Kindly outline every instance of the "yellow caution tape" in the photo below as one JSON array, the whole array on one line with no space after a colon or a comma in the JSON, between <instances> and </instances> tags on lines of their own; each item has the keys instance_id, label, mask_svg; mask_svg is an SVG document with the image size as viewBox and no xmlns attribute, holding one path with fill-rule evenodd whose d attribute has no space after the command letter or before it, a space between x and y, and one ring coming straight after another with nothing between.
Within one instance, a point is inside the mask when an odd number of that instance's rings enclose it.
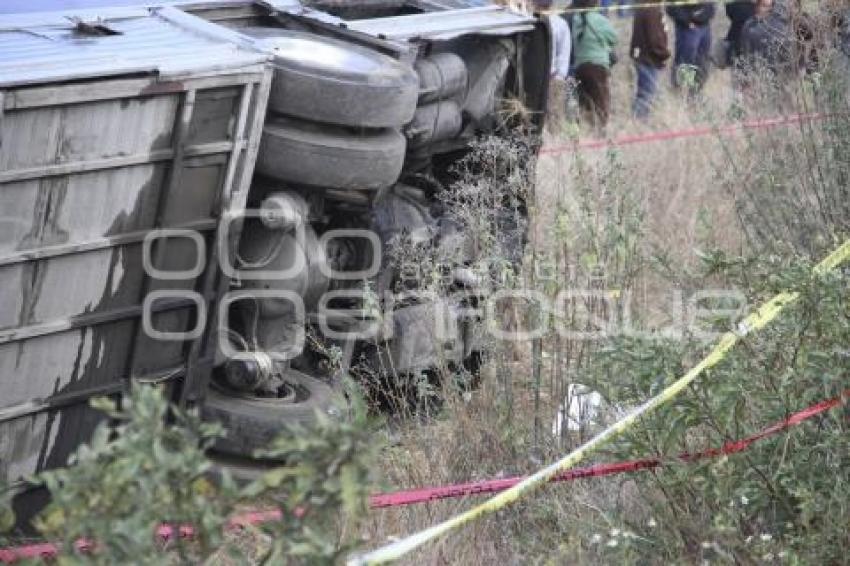
<instances>
[{"instance_id":1,"label":"yellow caution tape","mask_svg":"<svg viewBox=\"0 0 850 566\"><path fill-rule=\"evenodd\" d=\"M486 515L496 512L549 482L556 476L579 463L587 456L614 438L633 427L639 418L652 412L676 397L706 370L718 364L735 345L745 336L764 327L776 318L784 308L793 303L800 297L798 292L783 292L764 304L742 321L737 330L724 334L710 353L698 364L655 397L651 399L618 422L612 425L588 442L556 462L530 476L522 482L479 505L443 522L371 552L350 558L346 564L353 566L382 564L397 560L417 548L451 531ZM850 240L848 240L813 269L813 275L823 275L833 270L850 258Z\"/></svg>"}]
</instances>

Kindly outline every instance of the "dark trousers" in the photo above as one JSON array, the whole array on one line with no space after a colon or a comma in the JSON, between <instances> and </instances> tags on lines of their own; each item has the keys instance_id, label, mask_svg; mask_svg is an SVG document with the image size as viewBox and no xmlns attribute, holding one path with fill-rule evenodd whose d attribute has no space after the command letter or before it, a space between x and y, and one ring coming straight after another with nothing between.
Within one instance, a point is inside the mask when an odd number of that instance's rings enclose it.
<instances>
[{"instance_id":1,"label":"dark trousers","mask_svg":"<svg viewBox=\"0 0 850 566\"><path fill-rule=\"evenodd\" d=\"M673 83L675 87L686 86L698 91L704 84L708 71L708 67L711 44L711 31L709 25L691 28L676 26L675 49L674 64L672 69L673 75ZM693 84L682 85L682 75L688 71L683 69L690 69L695 73L693 77Z\"/></svg>"},{"instance_id":2,"label":"dark trousers","mask_svg":"<svg viewBox=\"0 0 850 566\"><path fill-rule=\"evenodd\" d=\"M602 66L590 63L583 63L577 67L575 72L576 78L579 82L577 90L580 107L589 115L591 120L596 126L603 127L608 123L610 103L609 70Z\"/></svg>"}]
</instances>

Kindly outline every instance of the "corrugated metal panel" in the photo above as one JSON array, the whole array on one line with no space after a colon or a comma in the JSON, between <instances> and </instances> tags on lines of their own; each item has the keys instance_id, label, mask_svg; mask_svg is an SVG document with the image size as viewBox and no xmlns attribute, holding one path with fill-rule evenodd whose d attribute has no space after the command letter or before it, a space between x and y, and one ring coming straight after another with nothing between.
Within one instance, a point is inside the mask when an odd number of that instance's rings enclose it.
<instances>
[{"instance_id":1,"label":"corrugated metal panel","mask_svg":"<svg viewBox=\"0 0 850 566\"><path fill-rule=\"evenodd\" d=\"M418 3L427 13L422 14L351 21L347 21L327 13L305 7L297 0L266 0L265 4L274 9L336 25L344 24L351 29L377 37L404 41L415 38L439 40L452 38L469 33L480 34L505 35L530 30L534 19L504 7L495 5L489 0L424 0ZM110 0L76 0L75 4L86 7L72 12L87 18L104 17L145 17L145 8L92 8ZM161 10L180 11L176 9L196 8L203 5L232 4L234 0L121 0L122 4L145 6L152 10L159 5ZM71 27L66 18L67 14L51 13L53 24L67 30ZM21 15L28 27L44 25L44 14L39 14L41 21L33 20L34 14ZM0 53L0 72L2 72L2 61L8 58L7 53ZM0 15L0 27L4 27L4 18ZM27 44L33 48L32 39ZM223 48L220 43L216 48ZM207 48L199 45L202 50Z\"/></svg>"},{"instance_id":2,"label":"corrugated metal panel","mask_svg":"<svg viewBox=\"0 0 850 566\"><path fill-rule=\"evenodd\" d=\"M64 11L98 8L135 7L179 6L211 6L220 5L225 6L240 2L249 3L253 0L0 0L0 14L7 14ZM298 4L298 0L262 0L273 8L288 7ZM472 1L486 1L484 0L468 0Z\"/></svg>"},{"instance_id":3,"label":"corrugated metal panel","mask_svg":"<svg viewBox=\"0 0 850 566\"><path fill-rule=\"evenodd\" d=\"M481 7L403 16L352 21L348 22L348 27L353 30L388 39L404 40L418 38L437 40L442 39L449 39L469 33L486 34L504 34L531 30L534 24L534 19L500 6Z\"/></svg>"},{"instance_id":4,"label":"corrugated metal panel","mask_svg":"<svg viewBox=\"0 0 850 566\"><path fill-rule=\"evenodd\" d=\"M136 8L28 14L0 17L0 260L0 485L14 483L21 477L67 464L69 454L89 438L102 416L87 405L90 398L123 393L134 380L161 382L173 400L185 404L198 398L212 369L212 325L200 313L213 312L215 300L228 286L216 267L221 217L243 210L259 143L271 76L267 54L250 47L239 35L168 6L154 11ZM185 238L161 239L153 246L154 264L168 271L183 271L200 263L202 274L177 281L160 278L145 268L143 241L163 228L180 230L201 237L202 247ZM201 336L165 342L143 329L146 311L155 330L181 333L200 326ZM107 26L115 35L86 37L76 32L71 16ZM24 499L18 507L24 519L39 509L33 500ZM145 299L162 290L171 292L162 303L150 305ZM193 291L192 301L185 300L185 291Z\"/></svg>"},{"instance_id":5,"label":"corrugated metal panel","mask_svg":"<svg viewBox=\"0 0 850 566\"><path fill-rule=\"evenodd\" d=\"M157 73L164 78L190 73L231 69L264 62L269 57L241 40L239 36L172 8L146 10L130 8L92 11L56 12L0 17L0 87L139 73ZM75 17L89 23L97 23L113 31L115 35L89 35L76 29Z\"/></svg>"},{"instance_id":6,"label":"corrugated metal panel","mask_svg":"<svg viewBox=\"0 0 850 566\"><path fill-rule=\"evenodd\" d=\"M493 5L493 2L489 0L416 0L416 4L426 9L426 11L445 10L459 9L468 8L488 6Z\"/></svg>"}]
</instances>

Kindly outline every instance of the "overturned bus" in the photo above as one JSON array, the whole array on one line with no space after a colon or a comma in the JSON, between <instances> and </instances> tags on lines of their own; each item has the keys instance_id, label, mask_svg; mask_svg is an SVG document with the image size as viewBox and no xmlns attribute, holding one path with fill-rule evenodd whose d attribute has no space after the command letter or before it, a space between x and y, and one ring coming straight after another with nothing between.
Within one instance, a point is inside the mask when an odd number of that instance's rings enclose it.
<instances>
[{"instance_id":1,"label":"overturned bus","mask_svg":"<svg viewBox=\"0 0 850 566\"><path fill-rule=\"evenodd\" d=\"M507 132L503 101L520 100L534 126L541 127L550 67L550 33L540 20L501 6L463 0L275 1L224 0L220 1L137 2L132 6L0 15L0 433L0 484L26 488L25 477L66 463L70 454L89 438L102 417L87 404L92 397L121 395L133 383L158 383L179 406L198 407L205 418L223 423L228 434L215 448L221 458L248 458L288 422L311 419L316 410L333 411L332 391L354 355L374 364L375 373L410 374L444 363L466 365L479 354L470 321L448 307L452 341L423 340L434 307L424 299L393 305L392 328L369 333L351 331L364 321L349 313L377 290L388 289L397 273L383 262L386 243L400 233L413 234L428 246L453 239L435 196L475 138ZM344 352L342 364L327 364L326 351ZM37 508L31 497L18 510L25 517ZM473 285L457 269L458 285Z\"/></svg>"}]
</instances>

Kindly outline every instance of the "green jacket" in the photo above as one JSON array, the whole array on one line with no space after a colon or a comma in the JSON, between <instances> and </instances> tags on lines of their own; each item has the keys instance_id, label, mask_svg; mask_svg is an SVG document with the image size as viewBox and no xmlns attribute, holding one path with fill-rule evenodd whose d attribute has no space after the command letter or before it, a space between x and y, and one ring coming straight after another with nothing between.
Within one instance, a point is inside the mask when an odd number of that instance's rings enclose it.
<instances>
[{"instance_id":1,"label":"green jacket","mask_svg":"<svg viewBox=\"0 0 850 566\"><path fill-rule=\"evenodd\" d=\"M606 17L596 12L577 14L573 19L572 36L576 67L584 63L590 63L609 68L610 64L610 53L617 43L617 34Z\"/></svg>"}]
</instances>

